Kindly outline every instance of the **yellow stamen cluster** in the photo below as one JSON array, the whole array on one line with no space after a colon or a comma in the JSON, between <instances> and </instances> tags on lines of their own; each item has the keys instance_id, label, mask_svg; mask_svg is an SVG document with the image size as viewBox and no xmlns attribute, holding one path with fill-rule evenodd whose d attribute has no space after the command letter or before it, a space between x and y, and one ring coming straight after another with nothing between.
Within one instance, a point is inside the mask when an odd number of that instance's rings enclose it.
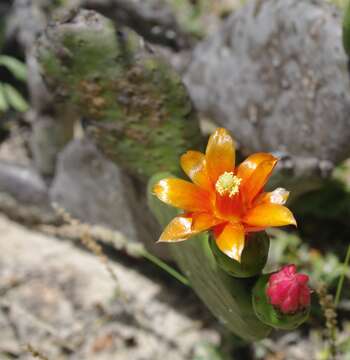
<instances>
[{"instance_id":1,"label":"yellow stamen cluster","mask_svg":"<svg viewBox=\"0 0 350 360\"><path fill-rule=\"evenodd\" d=\"M242 180L242 179L236 176L235 176L233 172L224 172L218 179L215 185L216 191L221 195L229 194L228 195L229 197L233 197L235 195L239 192L239 187Z\"/></svg>"}]
</instances>

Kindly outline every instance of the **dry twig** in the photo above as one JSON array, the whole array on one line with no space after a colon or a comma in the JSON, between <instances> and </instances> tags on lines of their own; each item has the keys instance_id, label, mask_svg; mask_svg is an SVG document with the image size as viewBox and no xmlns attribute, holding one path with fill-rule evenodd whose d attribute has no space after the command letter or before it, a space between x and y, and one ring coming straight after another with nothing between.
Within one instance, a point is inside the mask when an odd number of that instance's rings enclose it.
<instances>
[{"instance_id":1,"label":"dry twig","mask_svg":"<svg viewBox=\"0 0 350 360\"><path fill-rule=\"evenodd\" d=\"M329 345L330 354L332 359L336 359L337 355L337 348L336 344L337 336L337 317L336 308L334 302L333 296L327 292L327 288L325 284L321 284L317 287L316 291L319 297L319 301L325 317L326 321L327 334Z\"/></svg>"},{"instance_id":2,"label":"dry twig","mask_svg":"<svg viewBox=\"0 0 350 360\"><path fill-rule=\"evenodd\" d=\"M93 228L90 224L84 223L79 220L74 218L64 209L56 204L52 205L62 219L72 227L80 230L80 235L79 239L82 245L96 255L103 264L108 272L115 283L118 297L124 300L127 300L127 296L125 292L121 289L120 283L118 277L116 273L110 264L108 257L104 253L101 245L95 240L94 236L97 233L93 231ZM108 232L108 229L106 229L106 234L114 236L113 231Z\"/></svg>"},{"instance_id":3,"label":"dry twig","mask_svg":"<svg viewBox=\"0 0 350 360\"><path fill-rule=\"evenodd\" d=\"M32 344L27 344L26 349L33 357L42 360L50 360L38 350L31 345Z\"/></svg>"}]
</instances>

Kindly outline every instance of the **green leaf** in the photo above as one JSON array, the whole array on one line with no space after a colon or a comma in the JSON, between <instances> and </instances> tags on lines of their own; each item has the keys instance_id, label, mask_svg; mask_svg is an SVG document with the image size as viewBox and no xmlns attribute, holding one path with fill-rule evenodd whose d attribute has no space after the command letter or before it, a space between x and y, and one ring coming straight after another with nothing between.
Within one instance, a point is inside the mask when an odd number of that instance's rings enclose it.
<instances>
[{"instance_id":1,"label":"green leaf","mask_svg":"<svg viewBox=\"0 0 350 360\"><path fill-rule=\"evenodd\" d=\"M29 107L28 104L21 94L11 85L9 84L3 84L3 91L8 102L14 109L20 112L24 112L28 110Z\"/></svg>"},{"instance_id":2,"label":"green leaf","mask_svg":"<svg viewBox=\"0 0 350 360\"><path fill-rule=\"evenodd\" d=\"M6 55L0 55L0 65L5 66L16 78L20 80L25 81L27 80L27 70L26 65L17 59Z\"/></svg>"},{"instance_id":3,"label":"green leaf","mask_svg":"<svg viewBox=\"0 0 350 360\"><path fill-rule=\"evenodd\" d=\"M9 105L5 96L4 87L2 83L0 83L0 113L3 113L7 111L9 107Z\"/></svg>"}]
</instances>

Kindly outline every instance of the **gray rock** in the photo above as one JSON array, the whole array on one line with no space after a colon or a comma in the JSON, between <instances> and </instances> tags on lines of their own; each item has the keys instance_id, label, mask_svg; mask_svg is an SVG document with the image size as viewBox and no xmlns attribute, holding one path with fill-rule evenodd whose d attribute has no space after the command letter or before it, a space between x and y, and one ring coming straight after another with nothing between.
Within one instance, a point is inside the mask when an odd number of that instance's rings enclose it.
<instances>
[{"instance_id":1,"label":"gray rock","mask_svg":"<svg viewBox=\"0 0 350 360\"><path fill-rule=\"evenodd\" d=\"M67 112L62 111L55 119L51 115L47 116L34 110L32 114L34 118L33 127L30 142L31 149L33 156L33 161L37 170L44 176L47 178L51 178L54 173L58 154L70 140L73 136L74 117L66 111Z\"/></svg>"},{"instance_id":2,"label":"gray rock","mask_svg":"<svg viewBox=\"0 0 350 360\"><path fill-rule=\"evenodd\" d=\"M154 246L159 234L159 227L151 216L150 211L146 208L142 199L142 188L136 193L133 181L114 164L103 156L89 140L84 139L74 141L67 145L59 157L55 176L50 189L50 200L61 206L76 218L91 224L100 224L119 231L130 240L144 242L153 251L159 255L165 256L164 247Z\"/></svg>"},{"instance_id":3,"label":"gray rock","mask_svg":"<svg viewBox=\"0 0 350 360\"><path fill-rule=\"evenodd\" d=\"M3 161L0 161L0 192L8 194L17 200L27 205L49 205L48 196L48 190L46 184L34 169L28 166L24 166L7 163Z\"/></svg>"},{"instance_id":4,"label":"gray rock","mask_svg":"<svg viewBox=\"0 0 350 360\"><path fill-rule=\"evenodd\" d=\"M4 213L11 218L23 223L30 225L41 223L55 223L60 219L51 207L48 192L48 187L44 180L35 169L28 155L25 142L28 137L28 133L20 130L15 127L11 130L10 136L0 145L0 211Z\"/></svg>"},{"instance_id":5,"label":"gray rock","mask_svg":"<svg viewBox=\"0 0 350 360\"><path fill-rule=\"evenodd\" d=\"M10 164L4 162L0 162L0 211L4 213L11 218L21 222L21 223L31 225L41 223L55 223L60 219L51 207L48 194L48 189L42 178L29 166L25 166Z\"/></svg>"},{"instance_id":6,"label":"gray rock","mask_svg":"<svg viewBox=\"0 0 350 360\"><path fill-rule=\"evenodd\" d=\"M34 163L37 170L44 176L49 177L53 175L57 154L72 137L73 130L73 125L75 117L72 113L68 114L61 104L58 104L57 100L53 101L52 95L48 90L42 78L40 69L35 54L35 49L34 45L39 35L48 25L50 17L53 13L54 6L50 8L49 3L45 0L14 0L13 2L11 14L8 18L7 25L7 31L8 35L16 39L23 49L24 49L28 71L28 87L32 109L26 115L27 120L32 123L32 127L33 131L30 143Z\"/></svg>"},{"instance_id":7,"label":"gray rock","mask_svg":"<svg viewBox=\"0 0 350 360\"><path fill-rule=\"evenodd\" d=\"M220 339L218 332L213 328L205 327L198 317L198 305L193 298L185 298L170 285L157 283L129 266L118 263L109 264L118 278L118 285L111 277L105 267L96 256L65 242L30 231L0 216L0 229L2 236L0 243L0 325L1 329L0 346L0 358L5 360L9 356L26 360L34 359L25 349L28 344L49 359L76 360L121 360L130 359L137 360L152 359L185 360L194 358L202 343L217 345ZM116 286L121 288L122 296L116 296ZM206 359L210 356L207 350Z\"/></svg>"},{"instance_id":8,"label":"gray rock","mask_svg":"<svg viewBox=\"0 0 350 360\"><path fill-rule=\"evenodd\" d=\"M341 16L336 9L322 0L256 0L249 2L229 18L220 31L202 43L195 49L192 62L185 77L185 81L198 109L215 119L218 123L232 131L244 155L258 151L276 151L289 157L288 164L297 176L315 174L319 177L328 174L333 165L345 159L350 153L350 129L349 124L350 102L350 84L346 58L341 41Z\"/></svg>"},{"instance_id":9,"label":"gray rock","mask_svg":"<svg viewBox=\"0 0 350 360\"><path fill-rule=\"evenodd\" d=\"M81 7L95 10L109 17L118 25L125 25L135 30L148 41L167 46L177 50L190 47L194 40L190 35L183 31L180 26L170 5L167 1L159 0L149 0L145 1L141 0L79 0L78 2Z\"/></svg>"}]
</instances>

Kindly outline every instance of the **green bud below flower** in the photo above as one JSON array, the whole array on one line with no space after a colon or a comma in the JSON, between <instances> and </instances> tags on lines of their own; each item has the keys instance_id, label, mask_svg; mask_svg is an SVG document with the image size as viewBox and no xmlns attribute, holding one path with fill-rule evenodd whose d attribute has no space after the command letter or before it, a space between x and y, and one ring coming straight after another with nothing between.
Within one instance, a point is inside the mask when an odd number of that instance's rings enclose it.
<instances>
[{"instance_id":1,"label":"green bud below flower","mask_svg":"<svg viewBox=\"0 0 350 360\"><path fill-rule=\"evenodd\" d=\"M245 245L241 257L241 262L236 261L225 254L219 249L214 238L210 236L210 247L220 268L232 276L239 278L244 278L251 277L260 274L265 265L267 260L270 242L266 232L262 231L261 232L249 233L245 236Z\"/></svg>"}]
</instances>

